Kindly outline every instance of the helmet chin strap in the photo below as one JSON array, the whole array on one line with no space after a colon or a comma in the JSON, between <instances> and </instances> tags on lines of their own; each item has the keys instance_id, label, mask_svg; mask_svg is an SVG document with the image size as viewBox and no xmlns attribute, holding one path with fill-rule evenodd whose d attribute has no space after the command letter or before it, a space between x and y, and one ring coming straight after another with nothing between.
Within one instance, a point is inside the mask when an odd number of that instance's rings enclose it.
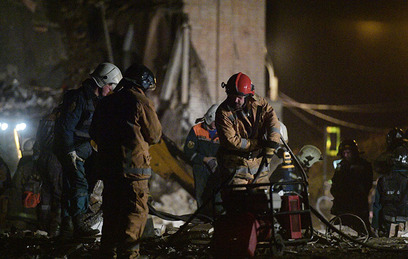
<instances>
[{"instance_id":1,"label":"helmet chin strap","mask_svg":"<svg viewBox=\"0 0 408 259\"><path fill-rule=\"evenodd\" d=\"M97 92L98 93L97 96L100 100L103 96L102 92L103 94L103 88L99 87L96 89L98 89Z\"/></svg>"}]
</instances>

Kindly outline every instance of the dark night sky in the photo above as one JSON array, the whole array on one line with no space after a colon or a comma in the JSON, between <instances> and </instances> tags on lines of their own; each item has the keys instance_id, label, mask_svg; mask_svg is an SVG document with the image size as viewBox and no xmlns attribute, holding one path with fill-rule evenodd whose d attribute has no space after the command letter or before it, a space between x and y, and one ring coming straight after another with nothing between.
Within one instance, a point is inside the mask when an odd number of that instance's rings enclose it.
<instances>
[{"instance_id":1,"label":"dark night sky","mask_svg":"<svg viewBox=\"0 0 408 259\"><path fill-rule=\"evenodd\" d=\"M267 47L274 63L275 73L279 80L279 90L302 103L340 104L364 104L391 103L400 104L405 102L408 92L408 1L377 1L373 0L357 1L332 0L328 1L273 0L267 2ZM390 128L397 125L404 128L407 124L405 113L402 109L401 112L368 114L356 113L323 112L334 117L355 123L382 128ZM290 137L305 127L298 119L285 109L283 119L288 128ZM341 128L347 137L368 133ZM306 115L322 127L325 122ZM316 137L320 135L315 130L305 137ZM298 139L294 142L302 142Z\"/></svg>"}]
</instances>

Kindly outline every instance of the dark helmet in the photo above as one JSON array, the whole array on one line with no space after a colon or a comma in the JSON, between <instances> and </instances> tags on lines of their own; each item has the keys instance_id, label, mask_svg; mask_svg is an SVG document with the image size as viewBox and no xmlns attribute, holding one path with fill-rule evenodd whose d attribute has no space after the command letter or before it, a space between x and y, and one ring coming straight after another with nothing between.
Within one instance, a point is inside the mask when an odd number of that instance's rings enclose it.
<instances>
[{"instance_id":1,"label":"dark helmet","mask_svg":"<svg viewBox=\"0 0 408 259\"><path fill-rule=\"evenodd\" d=\"M408 168L408 150L406 146L405 145L401 145L397 147L396 147L392 153L391 158L390 157L392 165L394 165L398 167L401 167Z\"/></svg>"},{"instance_id":2,"label":"dark helmet","mask_svg":"<svg viewBox=\"0 0 408 259\"><path fill-rule=\"evenodd\" d=\"M399 128L396 127L389 131L386 137L387 148L388 150L392 150L398 146L402 144L403 144L404 134L403 130Z\"/></svg>"},{"instance_id":3,"label":"dark helmet","mask_svg":"<svg viewBox=\"0 0 408 259\"><path fill-rule=\"evenodd\" d=\"M251 79L246 75L240 72L236 74L235 74L229 78L229 79L226 85L224 82L220 85L224 88L225 86L227 95L232 95L249 96L253 96L254 94L254 86L252 83Z\"/></svg>"},{"instance_id":4,"label":"dark helmet","mask_svg":"<svg viewBox=\"0 0 408 259\"><path fill-rule=\"evenodd\" d=\"M342 157L343 155L344 150L351 150L354 154L358 154L360 153L357 142L355 140L351 139L346 139L342 141L339 146L337 156L338 156Z\"/></svg>"},{"instance_id":5,"label":"dark helmet","mask_svg":"<svg viewBox=\"0 0 408 259\"><path fill-rule=\"evenodd\" d=\"M139 64L132 64L124 73L124 79L130 82L139 88L140 88L144 91L150 90L154 90L156 87L156 80L154 75L150 69L143 65Z\"/></svg>"}]
</instances>

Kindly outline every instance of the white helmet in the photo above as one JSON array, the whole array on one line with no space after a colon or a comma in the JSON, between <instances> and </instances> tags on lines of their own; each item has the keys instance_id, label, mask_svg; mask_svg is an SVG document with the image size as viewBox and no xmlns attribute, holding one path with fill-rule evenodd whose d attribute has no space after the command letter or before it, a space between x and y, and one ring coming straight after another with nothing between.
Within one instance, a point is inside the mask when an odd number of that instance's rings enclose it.
<instances>
[{"instance_id":1,"label":"white helmet","mask_svg":"<svg viewBox=\"0 0 408 259\"><path fill-rule=\"evenodd\" d=\"M24 140L21 147L22 155L25 156L29 156L33 155L33 151L35 140L34 138L29 138Z\"/></svg>"},{"instance_id":2,"label":"white helmet","mask_svg":"<svg viewBox=\"0 0 408 259\"><path fill-rule=\"evenodd\" d=\"M219 105L217 104L213 104L208 110L205 114L204 116L204 120L207 125L209 125L213 122L215 121L215 114L217 109Z\"/></svg>"},{"instance_id":3,"label":"white helmet","mask_svg":"<svg viewBox=\"0 0 408 259\"><path fill-rule=\"evenodd\" d=\"M285 142L288 143L288 134L286 126L280 121L279 120L280 126L280 134Z\"/></svg>"},{"instance_id":4,"label":"white helmet","mask_svg":"<svg viewBox=\"0 0 408 259\"><path fill-rule=\"evenodd\" d=\"M314 163L322 160L322 154L320 150L316 147L312 145L306 145L302 147L299 153L298 158L304 167L310 168Z\"/></svg>"},{"instance_id":5,"label":"white helmet","mask_svg":"<svg viewBox=\"0 0 408 259\"><path fill-rule=\"evenodd\" d=\"M102 88L104 86L108 84L112 84L112 86L113 90L122 78L122 76L121 72L118 67L113 64L105 62L106 63L100 63L90 75L94 80L98 86L98 87Z\"/></svg>"}]
</instances>

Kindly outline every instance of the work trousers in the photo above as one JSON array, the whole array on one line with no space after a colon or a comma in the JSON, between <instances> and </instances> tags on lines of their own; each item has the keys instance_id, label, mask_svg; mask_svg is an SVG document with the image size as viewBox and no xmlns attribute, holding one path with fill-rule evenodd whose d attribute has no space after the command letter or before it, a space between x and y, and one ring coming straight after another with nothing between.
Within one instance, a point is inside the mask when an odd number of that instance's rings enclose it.
<instances>
[{"instance_id":1,"label":"work trousers","mask_svg":"<svg viewBox=\"0 0 408 259\"><path fill-rule=\"evenodd\" d=\"M256 181L254 183L254 175L251 174L249 170L246 170L241 168L238 170L230 169L223 167L220 168L221 177L223 178L222 182L227 185L245 185L253 183L253 184L257 183L258 184L269 183L269 171L264 171L260 173ZM234 197L234 191L239 191L248 189L245 187L233 187L229 188L221 188L221 196L223 203L223 205L226 211L234 211L236 208L236 204L237 200L235 195ZM261 186L254 189L267 189L269 186Z\"/></svg>"},{"instance_id":2,"label":"work trousers","mask_svg":"<svg viewBox=\"0 0 408 259\"><path fill-rule=\"evenodd\" d=\"M101 251L107 258L112 258L116 249L117 258L137 258L139 254L139 243L146 224L148 213L148 205L147 205L149 193L148 182L148 176L141 176L139 180L129 179L124 178L104 180L103 201L102 207L104 220L102 230L101 247Z\"/></svg>"},{"instance_id":3,"label":"work trousers","mask_svg":"<svg viewBox=\"0 0 408 259\"><path fill-rule=\"evenodd\" d=\"M41 211L39 217L42 225L47 231L54 224L60 224L61 203L62 183L62 167L56 156L51 152L44 152L46 151L40 153L39 157L36 163L37 169L41 177L43 184L41 190Z\"/></svg>"},{"instance_id":4,"label":"work trousers","mask_svg":"<svg viewBox=\"0 0 408 259\"><path fill-rule=\"evenodd\" d=\"M76 170L71 161L69 156L66 154L58 154L58 158L61 163L63 170L63 190L61 199L62 205L62 217L70 216L73 217L83 214L87 211L89 204L88 184L84 164L85 162L77 160L76 163ZM89 143L85 143L80 146L76 147L75 150L78 156L85 160L90 156L91 152L91 147Z\"/></svg>"},{"instance_id":5,"label":"work trousers","mask_svg":"<svg viewBox=\"0 0 408 259\"><path fill-rule=\"evenodd\" d=\"M210 172L204 165L194 165L193 167L193 171L195 186L195 196L197 203L197 207L200 207L203 203L204 202L203 198L203 194L207 184L209 178L211 173Z\"/></svg>"}]
</instances>

